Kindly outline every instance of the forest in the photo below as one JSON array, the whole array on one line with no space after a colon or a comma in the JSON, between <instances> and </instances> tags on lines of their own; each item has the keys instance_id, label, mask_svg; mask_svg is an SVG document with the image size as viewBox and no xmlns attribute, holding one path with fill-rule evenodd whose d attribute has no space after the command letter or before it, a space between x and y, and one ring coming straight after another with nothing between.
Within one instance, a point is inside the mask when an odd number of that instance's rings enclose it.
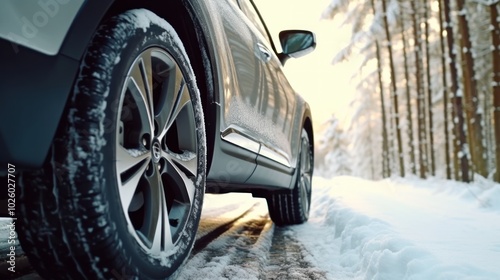
<instances>
[{"instance_id":1,"label":"forest","mask_svg":"<svg viewBox=\"0 0 500 280\"><path fill-rule=\"evenodd\" d=\"M321 173L331 175L351 175L373 179L413 175L421 178L436 177L471 183L477 175L500 183L500 171L495 167L500 166L500 21L499 0L426 0L422 1L402 0L333 0L321 16L326 19L342 16L345 25L352 29L351 41L334 56L333 63L341 63L354 57L362 57L352 80L356 85L356 95L352 104L353 112L349 125L341 126L337 118L333 115L318 142L316 163Z\"/></svg>"}]
</instances>

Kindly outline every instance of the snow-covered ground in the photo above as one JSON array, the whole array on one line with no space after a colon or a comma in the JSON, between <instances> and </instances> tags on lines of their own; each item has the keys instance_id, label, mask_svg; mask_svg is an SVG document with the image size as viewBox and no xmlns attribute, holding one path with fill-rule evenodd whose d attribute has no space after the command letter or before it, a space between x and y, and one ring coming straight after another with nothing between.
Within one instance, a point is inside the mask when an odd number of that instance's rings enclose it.
<instances>
[{"instance_id":1,"label":"snow-covered ground","mask_svg":"<svg viewBox=\"0 0 500 280\"><path fill-rule=\"evenodd\" d=\"M217 245L221 254L215 258L197 254L187 264L180 279L201 279L208 276L212 279L256 279L264 273L270 279L365 279L401 280L406 279L500 279L500 185L485 181L467 184L435 179L427 180L413 179L389 179L375 182L352 177L339 177L329 180L316 177L314 181L314 190L310 220L306 224L284 228L265 227L253 247L244 249L241 245L227 246L228 241L222 236L221 244ZM288 240L288 245L298 247L304 261L295 261L298 267L305 262L309 268L302 266L294 270L287 267L287 257L280 263L272 260L277 256L273 248L277 233ZM241 196L232 198L231 194L207 198L204 210L204 219L219 215L220 201L224 200L235 208L242 203ZM248 251L246 265L230 266L238 256L233 250ZM267 268L258 263L254 258L266 258ZM281 274L284 278L276 277L280 267L289 271ZM258 208L265 214L265 203L259 203ZM282 254L290 254L283 247Z\"/></svg>"},{"instance_id":2,"label":"snow-covered ground","mask_svg":"<svg viewBox=\"0 0 500 280\"><path fill-rule=\"evenodd\" d=\"M391 280L414 279L428 280L439 279L500 279L500 185L486 180L480 180L472 184L467 184L436 179L400 178L372 181L346 176L328 180L315 176L310 219L308 223L289 227L276 227L268 218L265 200L253 198L246 194L206 195L198 239L213 234L215 228L228 224L221 234L209 239L205 245L195 249L179 276L179 280L214 279L371 279Z\"/></svg>"},{"instance_id":3,"label":"snow-covered ground","mask_svg":"<svg viewBox=\"0 0 500 280\"><path fill-rule=\"evenodd\" d=\"M293 227L293 231L309 253L309 261L328 273L329 279L500 279L500 185L485 181L472 184L467 184L441 180L397 179L374 182L351 177L339 177L332 180L315 178L314 191L310 221L304 225Z\"/></svg>"}]
</instances>

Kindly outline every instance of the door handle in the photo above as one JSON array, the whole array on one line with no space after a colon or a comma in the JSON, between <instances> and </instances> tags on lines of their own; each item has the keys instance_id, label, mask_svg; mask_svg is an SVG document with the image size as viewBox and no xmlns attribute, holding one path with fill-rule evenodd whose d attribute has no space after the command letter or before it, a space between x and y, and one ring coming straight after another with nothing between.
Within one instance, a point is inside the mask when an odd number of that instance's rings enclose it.
<instances>
[{"instance_id":1,"label":"door handle","mask_svg":"<svg viewBox=\"0 0 500 280\"><path fill-rule=\"evenodd\" d=\"M259 56L261 59L262 60L267 63L268 62L270 61L272 56L269 50L263 44L259 43L257 43L257 47L259 52Z\"/></svg>"}]
</instances>

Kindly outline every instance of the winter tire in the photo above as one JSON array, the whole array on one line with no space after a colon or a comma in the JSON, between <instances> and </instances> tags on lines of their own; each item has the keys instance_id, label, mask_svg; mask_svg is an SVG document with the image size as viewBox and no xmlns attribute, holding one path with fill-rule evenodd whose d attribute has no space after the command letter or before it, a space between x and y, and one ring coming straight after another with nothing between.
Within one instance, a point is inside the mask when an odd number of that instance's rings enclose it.
<instances>
[{"instance_id":1,"label":"winter tire","mask_svg":"<svg viewBox=\"0 0 500 280\"><path fill-rule=\"evenodd\" d=\"M301 144L299 152L299 161L295 176L296 180L294 188L289 192L285 193L279 192L270 194L267 198L267 202L270 216L274 223L279 226L284 225L300 224L306 222L309 216L311 198L312 186L313 158L313 152L307 132L303 129L301 136Z\"/></svg>"},{"instance_id":2,"label":"winter tire","mask_svg":"<svg viewBox=\"0 0 500 280\"><path fill-rule=\"evenodd\" d=\"M107 20L97 31L81 63L81 68L48 160L43 170L24 174L20 191L21 228L19 235L23 249L40 275L47 279L165 279L173 276L187 258L192 247L199 222L205 186L206 160L206 139L200 95L189 60L180 40L172 27L164 20L147 10L132 10Z\"/></svg>"}]
</instances>

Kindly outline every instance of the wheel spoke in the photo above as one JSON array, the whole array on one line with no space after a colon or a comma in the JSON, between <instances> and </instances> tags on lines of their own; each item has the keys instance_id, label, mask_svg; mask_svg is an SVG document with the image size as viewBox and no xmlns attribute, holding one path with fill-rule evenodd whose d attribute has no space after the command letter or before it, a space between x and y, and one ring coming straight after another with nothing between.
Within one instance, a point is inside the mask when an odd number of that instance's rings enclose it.
<instances>
[{"instance_id":1,"label":"wheel spoke","mask_svg":"<svg viewBox=\"0 0 500 280\"><path fill-rule=\"evenodd\" d=\"M195 176L197 171L197 166L198 158L196 154L190 153L187 156L186 154L184 160L180 155L164 152L163 153L163 157L167 160L167 164L166 169L169 176L173 179L177 186L179 190L181 202L192 204L195 191L195 187L193 181L189 177ZM179 164L181 168L178 167Z\"/></svg>"},{"instance_id":2,"label":"wheel spoke","mask_svg":"<svg viewBox=\"0 0 500 280\"><path fill-rule=\"evenodd\" d=\"M162 101L162 106L158 108L157 112L155 112L155 116L161 129L159 135L162 140L171 124L169 125L171 116L174 109L176 107L178 98L184 85L184 81L182 73L178 67L174 66L169 66L166 70L162 71L159 75L163 78L160 90L161 98L158 99Z\"/></svg>"},{"instance_id":3,"label":"wheel spoke","mask_svg":"<svg viewBox=\"0 0 500 280\"><path fill-rule=\"evenodd\" d=\"M173 243L166 200L165 195L163 184L158 172L154 172L157 174L151 182L153 184L157 183L157 185L151 185L152 191L152 200L156 203L152 203L152 212L157 215L152 215L153 220L152 221L151 228L152 237L151 238L152 242L151 253L159 255L163 251L167 251L173 249ZM154 217L157 217L156 224L154 218Z\"/></svg>"},{"instance_id":4,"label":"wheel spoke","mask_svg":"<svg viewBox=\"0 0 500 280\"><path fill-rule=\"evenodd\" d=\"M162 120L161 131L159 138L162 139L166 134L174 122L177 118L179 114L186 105L190 103L191 98L190 97L189 92L186 87L184 80L181 80L181 82L179 85L177 79L175 85L175 90L169 90L168 96L166 104L173 104L168 110L168 117ZM166 112L165 112L161 115L166 116Z\"/></svg>"},{"instance_id":5,"label":"wheel spoke","mask_svg":"<svg viewBox=\"0 0 500 280\"><path fill-rule=\"evenodd\" d=\"M143 81L145 85L148 95L149 100L151 101L149 103L152 107L153 103L153 72L152 59L152 55L151 50L149 50L142 53L140 62L142 75L144 79Z\"/></svg>"},{"instance_id":6,"label":"wheel spoke","mask_svg":"<svg viewBox=\"0 0 500 280\"><path fill-rule=\"evenodd\" d=\"M119 187L120 198L124 211L128 211L128 208L137 188L139 181L142 177L147 166L151 158L150 152L145 152L141 153L135 150L131 151L126 149L120 145L117 145L116 156L116 163L117 173L121 183ZM124 174L127 174L126 178L122 178ZM134 157L134 153L138 155Z\"/></svg>"},{"instance_id":7,"label":"wheel spoke","mask_svg":"<svg viewBox=\"0 0 500 280\"><path fill-rule=\"evenodd\" d=\"M133 149L129 150L120 145L117 145L116 154L116 164L118 173L121 174L129 170L133 167L135 167L144 161L147 160L146 162L151 159L151 154L147 151L141 151Z\"/></svg>"},{"instance_id":8,"label":"wheel spoke","mask_svg":"<svg viewBox=\"0 0 500 280\"><path fill-rule=\"evenodd\" d=\"M189 103L184 106L184 109L178 114L176 122L177 124L177 133L179 145L179 149L183 151L188 151L192 153L197 153L197 144L196 127L194 115L194 110L192 105L193 104Z\"/></svg>"},{"instance_id":9,"label":"wheel spoke","mask_svg":"<svg viewBox=\"0 0 500 280\"><path fill-rule=\"evenodd\" d=\"M303 178L305 186L305 190L309 192L311 191L311 175L309 173L305 173L304 175L303 173Z\"/></svg>"},{"instance_id":10,"label":"wheel spoke","mask_svg":"<svg viewBox=\"0 0 500 280\"><path fill-rule=\"evenodd\" d=\"M302 205L304 212L304 213L308 213L309 209L310 198L309 185L308 181L303 177L301 180L300 186L301 188L300 194L302 198Z\"/></svg>"},{"instance_id":11,"label":"wheel spoke","mask_svg":"<svg viewBox=\"0 0 500 280\"><path fill-rule=\"evenodd\" d=\"M161 235L161 230L163 215L163 208L162 203L163 203L161 194L163 187L157 170L153 170L152 175L146 177L149 187L149 198L145 199L149 202L147 204L146 215L146 219L141 231L142 231L148 241L152 243L156 236ZM153 163L153 168L156 169L157 168Z\"/></svg>"},{"instance_id":12,"label":"wheel spoke","mask_svg":"<svg viewBox=\"0 0 500 280\"><path fill-rule=\"evenodd\" d=\"M154 126L152 121L153 103L153 91L152 93L153 84L151 60L151 52L144 52L137 60L132 67L129 78L128 88L134 97L138 106L144 106L146 111L141 114L141 117L147 117L148 125L151 131L154 131Z\"/></svg>"},{"instance_id":13,"label":"wheel spoke","mask_svg":"<svg viewBox=\"0 0 500 280\"><path fill-rule=\"evenodd\" d=\"M185 84L183 84L180 90L176 103L175 109L172 113L169 119L169 121L167 125L167 131L169 127L170 127L174 120L176 120L179 115L180 112L187 106L191 104L190 102L191 100L189 92Z\"/></svg>"},{"instance_id":14,"label":"wheel spoke","mask_svg":"<svg viewBox=\"0 0 500 280\"><path fill-rule=\"evenodd\" d=\"M185 174L186 175L190 177L196 176L197 172L197 169L198 157L196 153L188 151L185 151L181 154L177 154L170 152L164 152L164 157L170 162L174 163L174 166L179 166L184 170Z\"/></svg>"}]
</instances>

